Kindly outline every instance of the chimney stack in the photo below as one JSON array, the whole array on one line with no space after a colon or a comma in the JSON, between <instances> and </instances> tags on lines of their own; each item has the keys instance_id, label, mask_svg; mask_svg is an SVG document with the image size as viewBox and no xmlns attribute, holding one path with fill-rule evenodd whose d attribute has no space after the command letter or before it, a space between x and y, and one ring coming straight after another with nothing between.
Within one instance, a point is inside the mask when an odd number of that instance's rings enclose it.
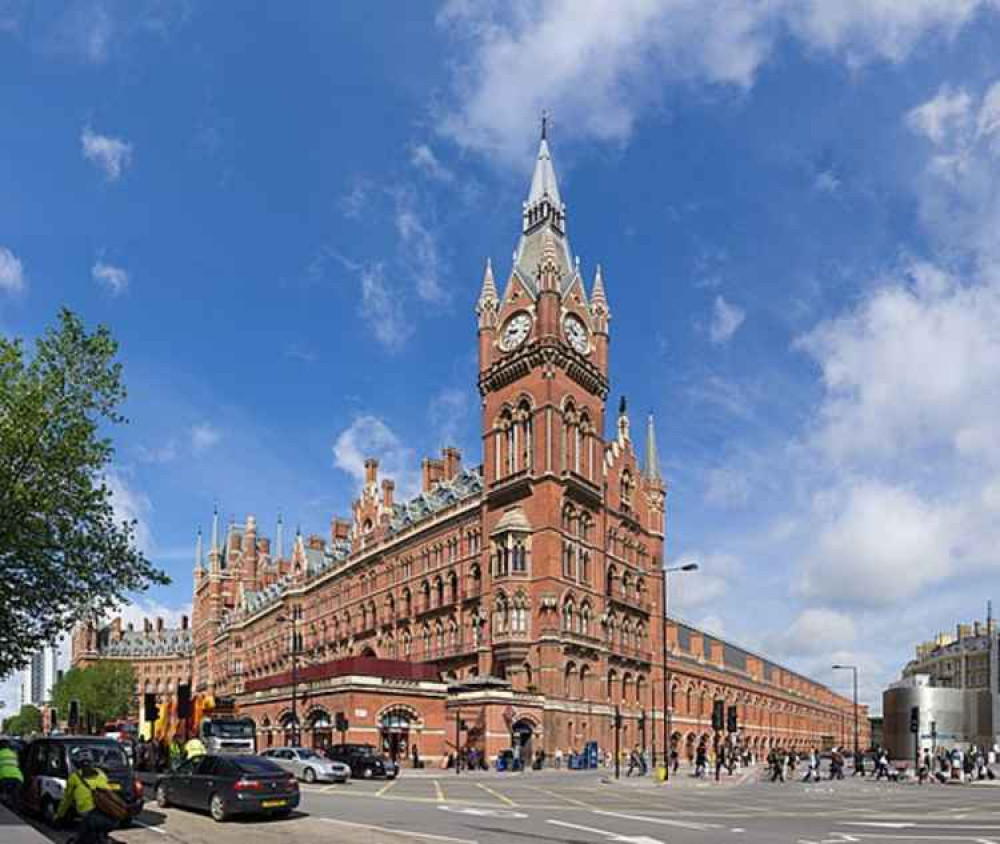
<instances>
[{"instance_id":1,"label":"chimney stack","mask_svg":"<svg viewBox=\"0 0 1000 844\"><path fill-rule=\"evenodd\" d=\"M424 458L422 462L422 492L429 492L441 481L444 476L444 464L442 460L428 458Z\"/></svg>"},{"instance_id":2,"label":"chimney stack","mask_svg":"<svg viewBox=\"0 0 1000 844\"><path fill-rule=\"evenodd\" d=\"M331 520L331 534L333 541L340 541L349 539L351 525L351 521L336 517Z\"/></svg>"},{"instance_id":3,"label":"chimney stack","mask_svg":"<svg viewBox=\"0 0 1000 844\"><path fill-rule=\"evenodd\" d=\"M163 618L158 616L156 619L156 630L158 633L162 633L164 626Z\"/></svg>"},{"instance_id":4,"label":"chimney stack","mask_svg":"<svg viewBox=\"0 0 1000 844\"><path fill-rule=\"evenodd\" d=\"M382 481L381 488L382 486L383 507L388 510L391 510L393 506L394 481L387 478Z\"/></svg>"},{"instance_id":5,"label":"chimney stack","mask_svg":"<svg viewBox=\"0 0 1000 844\"><path fill-rule=\"evenodd\" d=\"M456 447L445 447L442 451L442 457L444 465L444 478L449 481L455 478L461 470L461 453Z\"/></svg>"},{"instance_id":6,"label":"chimney stack","mask_svg":"<svg viewBox=\"0 0 1000 844\"><path fill-rule=\"evenodd\" d=\"M181 630L187 630L189 626L189 619L186 614L181 616Z\"/></svg>"},{"instance_id":7,"label":"chimney stack","mask_svg":"<svg viewBox=\"0 0 1000 844\"><path fill-rule=\"evenodd\" d=\"M368 457L364 462L365 474L365 479L366 485L374 485L377 480L378 460L372 457Z\"/></svg>"}]
</instances>

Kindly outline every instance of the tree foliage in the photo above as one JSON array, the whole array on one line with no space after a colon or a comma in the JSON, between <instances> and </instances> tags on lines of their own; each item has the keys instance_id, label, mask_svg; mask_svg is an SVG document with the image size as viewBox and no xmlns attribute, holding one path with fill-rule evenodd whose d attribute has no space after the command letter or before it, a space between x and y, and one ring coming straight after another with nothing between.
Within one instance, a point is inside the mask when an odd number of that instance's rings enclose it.
<instances>
[{"instance_id":1,"label":"tree foliage","mask_svg":"<svg viewBox=\"0 0 1000 844\"><path fill-rule=\"evenodd\" d=\"M132 708L134 697L135 674L132 664L125 662L101 661L84 668L74 668L65 673L52 689L52 701L61 721L67 720L71 699L79 700L81 721L91 714L99 724L128 715Z\"/></svg>"},{"instance_id":2,"label":"tree foliage","mask_svg":"<svg viewBox=\"0 0 1000 844\"><path fill-rule=\"evenodd\" d=\"M169 580L146 559L135 543L135 522L116 518L107 477L114 451L107 430L126 421L118 409L126 395L115 341L104 326L88 334L78 317L63 309L58 324L38 339L30 356L21 340L0 337L0 603L4 617L0 627L0 677L26 663L33 653L81 620L102 616L130 594Z\"/></svg>"},{"instance_id":3,"label":"tree foliage","mask_svg":"<svg viewBox=\"0 0 1000 844\"><path fill-rule=\"evenodd\" d=\"M19 713L8 718L3 721L2 732L7 735L26 736L42 732L43 719L41 710L31 704L26 704L21 707Z\"/></svg>"}]
</instances>

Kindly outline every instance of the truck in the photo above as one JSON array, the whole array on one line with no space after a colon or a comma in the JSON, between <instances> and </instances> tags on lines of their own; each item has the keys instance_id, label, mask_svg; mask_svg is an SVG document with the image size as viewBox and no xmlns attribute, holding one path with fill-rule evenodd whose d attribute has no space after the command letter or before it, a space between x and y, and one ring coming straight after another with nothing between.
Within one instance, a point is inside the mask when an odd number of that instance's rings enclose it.
<instances>
[{"instance_id":1,"label":"truck","mask_svg":"<svg viewBox=\"0 0 1000 844\"><path fill-rule=\"evenodd\" d=\"M175 738L182 742L197 735L209 754L254 754L256 749L256 728L252 719L239 716L235 702L230 698L216 698L210 695L196 695L188 702L186 714L179 714L177 700L159 706L159 717L151 726L154 739L168 741Z\"/></svg>"}]
</instances>

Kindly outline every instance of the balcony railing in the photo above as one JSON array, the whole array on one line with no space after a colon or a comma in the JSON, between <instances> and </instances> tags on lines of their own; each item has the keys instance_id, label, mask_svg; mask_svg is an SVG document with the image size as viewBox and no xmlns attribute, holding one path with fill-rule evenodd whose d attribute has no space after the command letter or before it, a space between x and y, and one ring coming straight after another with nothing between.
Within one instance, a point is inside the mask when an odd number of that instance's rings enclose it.
<instances>
[{"instance_id":1,"label":"balcony railing","mask_svg":"<svg viewBox=\"0 0 1000 844\"><path fill-rule=\"evenodd\" d=\"M566 642L571 642L591 647L599 647L602 643L600 637L574 630L558 628L544 628L541 634L543 638L554 638Z\"/></svg>"},{"instance_id":2,"label":"balcony railing","mask_svg":"<svg viewBox=\"0 0 1000 844\"><path fill-rule=\"evenodd\" d=\"M638 610L646 614L650 614L652 607L651 602L644 598L640 597L633 592L623 593L620 589L612 588L606 588L606 595L610 600L630 608Z\"/></svg>"}]
</instances>

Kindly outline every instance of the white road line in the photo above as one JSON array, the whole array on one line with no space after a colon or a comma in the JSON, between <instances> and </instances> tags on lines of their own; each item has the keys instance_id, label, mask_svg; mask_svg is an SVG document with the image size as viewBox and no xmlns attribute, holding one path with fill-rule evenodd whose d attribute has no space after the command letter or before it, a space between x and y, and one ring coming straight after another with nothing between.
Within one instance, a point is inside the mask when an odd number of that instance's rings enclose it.
<instances>
[{"instance_id":1,"label":"white road line","mask_svg":"<svg viewBox=\"0 0 1000 844\"><path fill-rule=\"evenodd\" d=\"M716 828L721 828L719 824L684 821L674 819L660 818L622 813L604 810L594 810L594 814L622 819L641 821L661 825L671 826L701 831Z\"/></svg>"},{"instance_id":2,"label":"white road line","mask_svg":"<svg viewBox=\"0 0 1000 844\"><path fill-rule=\"evenodd\" d=\"M445 798L442 788L438 780L433 780L434 785L436 794L436 798L438 802L444 802Z\"/></svg>"},{"instance_id":3,"label":"white road line","mask_svg":"<svg viewBox=\"0 0 1000 844\"><path fill-rule=\"evenodd\" d=\"M660 840L644 836L629 836L610 831L598 829L577 824L551 819L547 819L547 823L566 828L575 829L588 832L602 836L612 841L627 842L630 844L664 844Z\"/></svg>"},{"instance_id":4,"label":"white road line","mask_svg":"<svg viewBox=\"0 0 1000 844\"><path fill-rule=\"evenodd\" d=\"M558 792L551 791L547 789L536 787L533 789L542 792L550 796L566 801L571 804L590 809L593 805Z\"/></svg>"},{"instance_id":5,"label":"white road line","mask_svg":"<svg viewBox=\"0 0 1000 844\"><path fill-rule=\"evenodd\" d=\"M477 782L476 785L483 790L510 806L516 806L517 804L511 799L480 782Z\"/></svg>"},{"instance_id":6,"label":"white road line","mask_svg":"<svg viewBox=\"0 0 1000 844\"><path fill-rule=\"evenodd\" d=\"M167 835L166 831L159 828L134 819L133 822L136 825L150 830L158 834L163 835Z\"/></svg>"},{"instance_id":7,"label":"white road line","mask_svg":"<svg viewBox=\"0 0 1000 844\"><path fill-rule=\"evenodd\" d=\"M327 818L317 818L313 816L313 820L355 828L365 829L391 835L400 835L429 840L447 842L454 844L478 844L477 841L446 836L418 832L407 830L386 828L372 825Z\"/></svg>"}]
</instances>

